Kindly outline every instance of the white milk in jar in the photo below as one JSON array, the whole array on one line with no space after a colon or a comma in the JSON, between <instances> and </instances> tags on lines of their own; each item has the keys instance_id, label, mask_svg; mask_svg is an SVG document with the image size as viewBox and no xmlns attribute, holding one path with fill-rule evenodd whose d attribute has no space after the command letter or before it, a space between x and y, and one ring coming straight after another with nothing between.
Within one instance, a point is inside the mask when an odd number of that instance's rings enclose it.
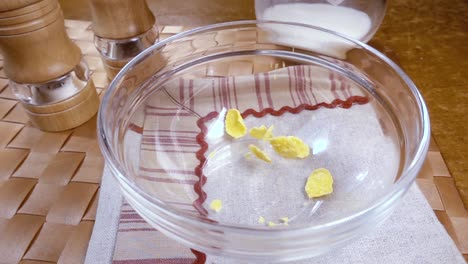
<instances>
[{"instance_id":1,"label":"white milk in jar","mask_svg":"<svg viewBox=\"0 0 468 264\"><path fill-rule=\"evenodd\" d=\"M372 29L372 24L371 19L368 14L359 10L343 6L319 3L283 3L271 5L266 7L262 6L265 2L261 0L257 0L256 5L257 19L261 20L276 21L307 24L339 32L357 40L363 40L369 33ZM278 44L292 45L298 48L321 52L333 56L344 57L346 52L355 45L350 42L346 42L340 39L328 36L324 33L318 32L311 34L310 30L306 32L302 32L299 28L286 25L276 25L278 26L262 27L263 31L261 36Z\"/></svg>"}]
</instances>

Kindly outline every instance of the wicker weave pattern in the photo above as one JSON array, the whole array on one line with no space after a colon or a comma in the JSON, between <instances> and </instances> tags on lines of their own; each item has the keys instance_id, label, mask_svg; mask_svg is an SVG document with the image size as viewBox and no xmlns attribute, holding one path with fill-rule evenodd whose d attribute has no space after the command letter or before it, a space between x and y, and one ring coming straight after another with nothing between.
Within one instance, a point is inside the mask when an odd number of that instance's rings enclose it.
<instances>
[{"instance_id":1,"label":"wicker weave pattern","mask_svg":"<svg viewBox=\"0 0 468 264\"><path fill-rule=\"evenodd\" d=\"M15 99L11 91L7 86L8 82L0 69L0 263L83 263L85 254L94 223L99 186L104 163L97 144L94 118L79 128L69 131L54 133L43 132L32 126L19 103ZM93 34L89 27L90 22L67 21L66 26L70 35L82 49L86 60L94 72L93 77L100 93L108 83L97 53L92 42Z\"/></svg>"},{"instance_id":2,"label":"wicker weave pattern","mask_svg":"<svg viewBox=\"0 0 468 264\"><path fill-rule=\"evenodd\" d=\"M57 133L42 132L30 124L26 115L7 86L8 82L1 67L3 63L0 59L0 263L83 263L94 222L104 161L97 146L95 118L80 127L73 130ZM417 181L437 215L468 260L468 213L464 208L449 172L435 143L432 142L428 159ZM66 21L67 32L83 51L84 57L93 72L92 76L99 93L107 86L108 81L98 54L92 42L93 36L89 22L73 21ZM183 27L167 26L162 29L161 38L183 31ZM230 69L217 69L214 64L212 71L222 71ZM235 67L244 68L244 64Z\"/></svg>"}]
</instances>

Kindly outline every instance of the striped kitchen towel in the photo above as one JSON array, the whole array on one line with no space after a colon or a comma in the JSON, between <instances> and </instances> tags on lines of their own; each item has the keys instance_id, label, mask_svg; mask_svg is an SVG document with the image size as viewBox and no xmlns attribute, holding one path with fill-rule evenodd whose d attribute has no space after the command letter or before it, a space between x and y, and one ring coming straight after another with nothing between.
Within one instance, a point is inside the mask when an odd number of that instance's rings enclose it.
<instances>
[{"instance_id":1,"label":"striped kitchen towel","mask_svg":"<svg viewBox=\"0 0 468 264\"><path fill-rule=\"evenodd\" d=\"M199 197L199 193L194 191L194 185L200 181L194 170L200 161L195 154L201 147L195 138L200 132L197 122L212 112L217 112L227 108L236 108L243 112L249 109L260 112L265 109L279 109L284 106L297 107L304 105L314 106L322 103L345 102L351 98L358 97L360 103L365 103L367 99L364 93L351 82L340 77L329 70L312 66L293 66L265 73L231 77L211 77L195 79L179 79L166 85L157 91L150 97L141 114L140 122L135 122L130 136L139 148L139 174L134 181L151 192L158 193L158 197L187 214L200 214L193 204ZM300 263L416 263L464 263L459 252L438 221L417 187L413 186L399 208L383 228L358 240L332 255L327 255ZM222 262L215 259L206 259L204 255L181 245L163 235L143 220L128 203L122 200L115 182L109 171L105 169L96 222L87 257L87 263L201 263Z\"/></svg>"}]
</instances>

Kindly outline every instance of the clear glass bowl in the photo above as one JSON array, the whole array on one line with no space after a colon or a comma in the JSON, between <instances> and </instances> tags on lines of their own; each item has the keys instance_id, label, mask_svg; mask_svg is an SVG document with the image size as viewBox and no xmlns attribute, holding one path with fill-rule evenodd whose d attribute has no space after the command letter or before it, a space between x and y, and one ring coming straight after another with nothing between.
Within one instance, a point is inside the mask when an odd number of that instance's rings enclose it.
<instances>
[{"instance_id":1,"label":"clear glass bowl","mask_svg":"<svg viewBox=\"0 0 468 264\"><path fill-rule=\"evenodd\" d=\"M380 25L386 12L387 0L255 0L255 10L257 20L268 20L301 23L320 27L339 32L355 39L365 42L369 41L376 32Z\"/></svg>"},{"instance_id":2,"label":"clear glass bowl","mask_svg":"<svg viewBox=\"0 0 468 264\"><path fill-rule=\"evenodd\" d=\"M141 53L126 66L111 83L103 99L98 118L98 130L101 149L127 200L141 216L163 233L185 245L207 254L249 261L291 261L319 255L352 241L380 225L389 215L417 176L428 149L430 134L429 118L424 101L412 81L396 64L374 49L360 42L321 28L299 24L276 22L242 21L226 23L197 28L165 39ZM247 135L236 140L224 134L224 116L228 108L236 108L242 113L247 126L274 125L273 134L298 136L311 148L311 155L303 159L285 159L274 152L267 141L257 140ZM303 188L311 171L322 167L327 168L334 177L334 193L309 200ZM271 165L253 157L245 158L249 144L256 144L272 158ZM209 206L216 198L223 202L222 211L214 212ZM282 219L289 217L288 226Z\"/></svg>"}]
</instances>

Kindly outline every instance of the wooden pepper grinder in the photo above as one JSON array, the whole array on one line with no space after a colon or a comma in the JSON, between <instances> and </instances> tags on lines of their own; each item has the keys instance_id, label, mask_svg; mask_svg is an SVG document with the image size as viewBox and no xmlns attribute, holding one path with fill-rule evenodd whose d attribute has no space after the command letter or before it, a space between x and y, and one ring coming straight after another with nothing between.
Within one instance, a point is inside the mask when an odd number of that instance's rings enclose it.
<instances>
[{"instance_id":1,"label":"wooden pepper grinder","mask_svg":"<svg viewBox=\"0 0 468 264\"><path fill-rule=\"evenodd\" d=\"M57 0L1 0L0 5L0 50L4 59L4 72L10 80L10 86L24 107L32 122L41 129L47 131L60 131L70 129L80 125L90 119L97 111L99 104L99 100L86 63L82 59L80 49L70 40L65 31L63 15Z\"/></svg>"},{"instance_id":2,"label":"wooden pepper grinder","mask_svg":"<svg viewBox=\"0 0 468 264\"><path fill-rule=\"evenodd\" d=\"M93 21L93 28L95 35L94 43L97 49L100 53L109 79L113 79L118 72L134 57L142 51L155 43L158 39L159 34L155 22L155 18L148 7L145 0L89 0L91 6Z\"/></svg>"}]
</instances>

